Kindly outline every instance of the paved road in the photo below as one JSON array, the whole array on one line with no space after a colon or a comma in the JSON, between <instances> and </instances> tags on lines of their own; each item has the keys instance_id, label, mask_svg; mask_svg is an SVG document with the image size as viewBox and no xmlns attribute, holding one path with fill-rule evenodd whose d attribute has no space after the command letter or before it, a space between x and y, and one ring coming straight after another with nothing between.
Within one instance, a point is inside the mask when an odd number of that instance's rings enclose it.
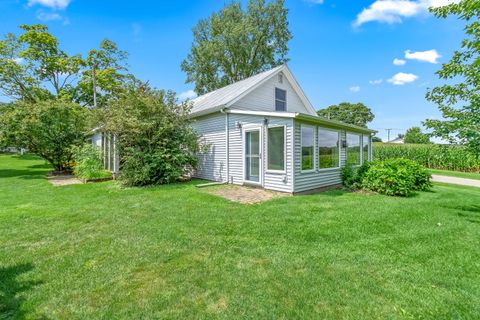
<instances>
[{"instance_id":1,"label":"paved road","mask_svg":"<svg viewBox=\"0 0 480 320\"><path fill-rule=\"evenodd\" d=\"M435 182L439 182L453 184L469 186L480 187L480 180L469 179L463 178L453 177L438 175L432 175L432 181Z\"/></svg>"}]
</instances>

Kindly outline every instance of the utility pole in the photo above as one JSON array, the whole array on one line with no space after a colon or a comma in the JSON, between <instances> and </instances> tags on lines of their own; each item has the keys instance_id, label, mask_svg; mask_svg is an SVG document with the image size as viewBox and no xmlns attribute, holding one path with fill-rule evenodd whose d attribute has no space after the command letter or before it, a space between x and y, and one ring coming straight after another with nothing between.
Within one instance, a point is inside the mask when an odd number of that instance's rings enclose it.
<instances>
[{"instance_id":1,"label":"utility pole","mask_svg":"<svg viewBox=\"0 0 480 320\"><path fill-rule=\"evenodd\" d=\"M386 128L388 129L384 129L387 131L388 135L387 142L390 142L390 133L392 129L390 128Z\"/></svg>"},{"instance_id":2,"label":"utility pole","mask_svg":"<svg viewBox=\"0 0 480 320\"><path fill-rule=\"evenodd\" d=\"M93 65L92 68L92 74L93 92L93 100L94 108L98 107L97 106L96 87L96 79L95 72L96 74L95 65Z\"/></svg>"}]
</instances>

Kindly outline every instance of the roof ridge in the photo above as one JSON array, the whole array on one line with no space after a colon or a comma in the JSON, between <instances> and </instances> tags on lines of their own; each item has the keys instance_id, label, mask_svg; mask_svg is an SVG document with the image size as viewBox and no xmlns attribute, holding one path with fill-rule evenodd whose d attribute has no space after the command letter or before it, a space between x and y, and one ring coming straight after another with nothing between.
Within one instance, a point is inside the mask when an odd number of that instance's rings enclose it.
<instances>
[{"instance_id":1,"label":"roof ridge","mask_svg":"<svg viewBox=\"0 0 480 320\"><path fill-rule=\"evenodd\" d=\"M211 94L219 91L220 90L233 86L251 79L258 76L263 75L267 73L272 72L272 74L274 70L279 69L287 64L282 64L271 69L263 71L243 79L229 84L224 86L208 92L195 98L191 100L194 101L200 98Z\"/></svg>"},{"instance_id":2,"label":"roof ridge","mask_svg":"<svg viewBox=\"0 0 480 320\"><path fill-rule=\"evenodd\" d=\"M256 74L252 76L230 84L204 94L190 101L192 103L193 107L191 111L191 115L196 114L203 113L208 110L212 111L228 104L238 98L243 94L263 81L269 78L280 70L286 67L286 63L273 68Z\"/></svg>"}]
</instances>

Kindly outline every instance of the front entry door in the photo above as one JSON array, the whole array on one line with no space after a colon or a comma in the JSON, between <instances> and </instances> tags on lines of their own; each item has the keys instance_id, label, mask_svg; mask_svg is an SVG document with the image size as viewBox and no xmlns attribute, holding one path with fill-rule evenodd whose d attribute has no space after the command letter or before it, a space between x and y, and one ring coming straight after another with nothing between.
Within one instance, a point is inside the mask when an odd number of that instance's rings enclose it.
<instances>
[{"instance_id":1,"label":"front entry door","mask_svg":"<svg viewBox=\"0 0 480 320\"><path fill-rule=\"evenodd\" d=\"M250 130L245 130L244 140L245 152L244 167L245 177L245 181L257 184L261 184L261 175L262 171L261 160L261 133L260 129L252 129Z\"/></svg>"}]
</instances>

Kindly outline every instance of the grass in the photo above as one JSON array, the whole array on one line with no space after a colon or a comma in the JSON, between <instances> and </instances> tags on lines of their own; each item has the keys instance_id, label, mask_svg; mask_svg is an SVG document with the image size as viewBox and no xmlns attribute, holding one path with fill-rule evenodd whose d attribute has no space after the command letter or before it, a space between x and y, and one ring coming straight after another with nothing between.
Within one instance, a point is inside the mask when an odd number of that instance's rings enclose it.
<instances>
[{"instance_id":1,"label":"grass","mask_svg":"<svg viewBox=\"0 0 480 320\"><path fill-rule=\"evenodd\" d=\"M314 195L286 197L255 205L239 205L214 196L194 187L197 182L156 187L122 189L113 182L53 187L44 178L50 169L35 157L0 156L0 319L18 318L35 319L219 318L300 319L316 318L369 319L476 319L480 314L480 190L468 187L436 185L433 191L408 198L395 198L369 194L332 191Z\"/></svg>"},{"instance_id":2,"label":"grass","mask_svg":"<svg viewBox=\"0 0 480 320\"><path fill-rule=\"evenodd\" d=\"M432 169L428 169L432 174L439 175L455 177L471 179L480 180L480 173L468 172L463 172L444 170Z\"/></svg>"}]
</instances>

